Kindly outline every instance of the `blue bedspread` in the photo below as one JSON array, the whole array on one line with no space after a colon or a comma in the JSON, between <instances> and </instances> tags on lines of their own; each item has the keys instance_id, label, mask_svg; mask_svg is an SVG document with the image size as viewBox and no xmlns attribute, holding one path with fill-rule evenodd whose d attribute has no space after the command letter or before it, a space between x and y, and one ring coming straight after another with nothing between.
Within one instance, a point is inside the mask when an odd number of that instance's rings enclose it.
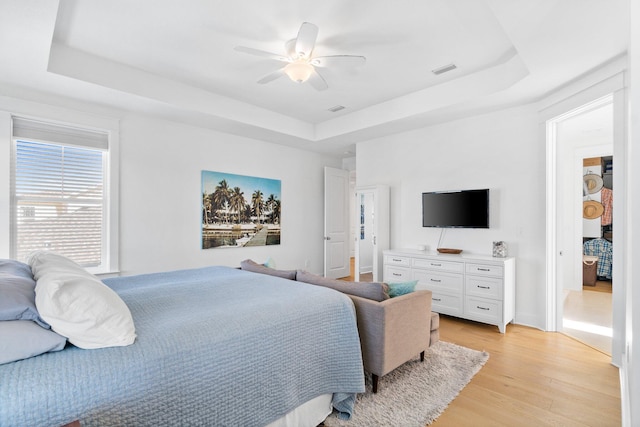
<instances>
[{"instance_id":1,"label":"blue bedspread","mask_svg":"<svg viewBox=\"0 0 640 427\"><path fill-rule=\"evenodd\" d=\"M132 312L138 336L132 346L84 351L68 344L65 350L0 366L0 426L59 426L79 418L83 426L261 426L273 421L299 405L321 394L334 393L334 406L348 413L352 410L355 393L364 391L364 378L354 308L349 298L330 289L224 267L206 268L109 279L104 281L122 297Z\"/></svg>"}]
</instances>

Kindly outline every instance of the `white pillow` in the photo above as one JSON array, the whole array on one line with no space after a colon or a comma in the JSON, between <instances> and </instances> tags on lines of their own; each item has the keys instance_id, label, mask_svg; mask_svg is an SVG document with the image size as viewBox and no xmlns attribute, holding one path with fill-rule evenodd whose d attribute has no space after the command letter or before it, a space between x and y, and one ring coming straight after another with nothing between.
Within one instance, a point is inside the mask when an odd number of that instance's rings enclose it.
<instances>
[{"instance_id":1,"label":"white pillow","mask_svg":"<svg viewBox=\"0 0 640 427\"><path fill-rule=\"evenodd\" d=\"M90 273L69 258L52 252L42 251L34 251L28 255L26 263L31 267L31 269L34 279L37 280L45 274L50 273L61 273L59 274L71 273L97 279L94 275Z\"/></svg>"},{"instance_id":2,"label":"white pillow","mask_svg":"<svg viewBox=\"0 0 640 427\"><path fill-rule=\"evenodd\" d=\"M127 306L118 295L97 278L69 259L53 253L40 252L29 257L29 263L37 280L35 291L36 295L36 306L40 315L57 333L66 337L73 344L80 348L89 349L131 345L136 337L132 316Z\"/></svg>"}]
</instances>

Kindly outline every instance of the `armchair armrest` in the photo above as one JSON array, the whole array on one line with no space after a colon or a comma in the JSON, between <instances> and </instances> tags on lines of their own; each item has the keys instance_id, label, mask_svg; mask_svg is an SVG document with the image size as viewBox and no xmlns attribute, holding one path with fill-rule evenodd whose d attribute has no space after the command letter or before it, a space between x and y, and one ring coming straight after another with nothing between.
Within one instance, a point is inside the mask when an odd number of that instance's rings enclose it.
<instances>
[{"instance_id":1,"label":"armchair armrest","mask_svg":"<svg viewBox=\"0 0 640 427\"><path fill-rule=\"evenodd\" d=\"M420 290L405 295L378 302L350 295L355 307L365 370L375 375L382 376L429 348L432 298L432 292L427 290Z\"/></svg>"}]
</instances>

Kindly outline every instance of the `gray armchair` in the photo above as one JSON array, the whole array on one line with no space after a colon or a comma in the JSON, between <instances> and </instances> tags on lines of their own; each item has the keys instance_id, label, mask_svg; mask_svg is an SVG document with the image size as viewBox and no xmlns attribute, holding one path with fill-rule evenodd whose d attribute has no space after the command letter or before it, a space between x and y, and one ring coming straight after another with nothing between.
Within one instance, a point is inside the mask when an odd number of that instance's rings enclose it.
<instances>
[{"instance_id":1,"label":"gray armchair","mask_svg":"<svg viewBox=\"0 0 640 427\"><path fill-rule=\"evenodd\" d=\"M379 302L357 296L349 295L355 306L362 351L364 369L372 375L372 391L376 394L378 387L378 379L413 358L419 354L422 362L426 350L433 344L439 340L439 315L431 312L432 296L431 291L421 290Z\"/></svg>"}]
</instances>

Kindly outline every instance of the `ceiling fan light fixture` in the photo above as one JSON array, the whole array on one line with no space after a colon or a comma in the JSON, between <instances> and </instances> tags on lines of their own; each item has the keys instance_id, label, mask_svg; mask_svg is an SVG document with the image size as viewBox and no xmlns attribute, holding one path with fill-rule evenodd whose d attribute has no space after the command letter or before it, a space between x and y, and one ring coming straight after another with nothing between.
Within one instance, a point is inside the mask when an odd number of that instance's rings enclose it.
<instances>
[{"instance_id":1,"label":"ceiling fan light fixture","mask_svg":"<svg viewBox=\"0 0 640 427\"><path fill-rule=\"evenodd\" d=\"M285 66L284 71L291 80L295 82L300 83L304 82L308 80L314 70L313 66L309 64L306 60L300 59L295 61L294 61Z\"/></svg>"}]
</instances>

